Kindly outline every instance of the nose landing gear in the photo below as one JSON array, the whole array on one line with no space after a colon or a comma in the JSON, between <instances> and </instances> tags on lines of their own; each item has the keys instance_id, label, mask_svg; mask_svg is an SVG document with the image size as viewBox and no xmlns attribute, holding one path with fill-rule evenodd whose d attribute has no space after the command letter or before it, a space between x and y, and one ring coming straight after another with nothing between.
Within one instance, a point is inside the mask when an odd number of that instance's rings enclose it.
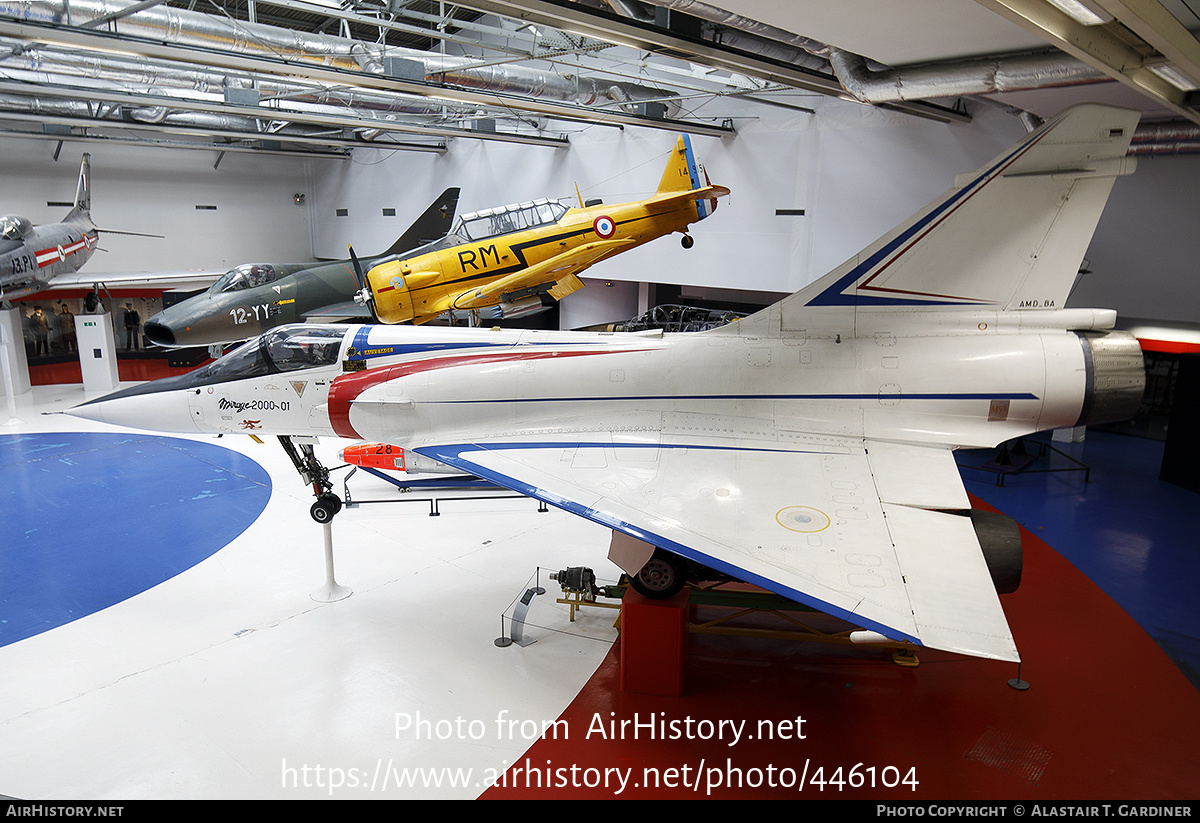
<instances>
[{"instance_id":1,"label":"nose landing gear","mask_svg":"<svg viewBox=\"0 0 1200 823\"><path fill-rule=\"evenodd\" d=\"M311 442L302 442L297 446L290 436L279 436L278 440L304 482L312 485L316 500L310 508L310 514L314 521L323 525L325 549L326 581L322 587L311 594L312 599L321 602L332 602L352 595L352 589L338 584L334 576L331 520L342 508L342 500L332 492L328 469L317 459Z\"/></svg>"},{"instance_id":2,"label":"nose landing gear","mask_svg":"<svg viewBox=\"0 0 1200 823\"><path fill-rule=\"evenodd\" d=\"M290 436L280 435L278 440L304 482L312 486L316 500L310 509L310 514L317 523L326 524L342 509L342 500L333 492L328 469L316 458L312 443L302 441L297 445Z\"/></svg>"}]
</instances>

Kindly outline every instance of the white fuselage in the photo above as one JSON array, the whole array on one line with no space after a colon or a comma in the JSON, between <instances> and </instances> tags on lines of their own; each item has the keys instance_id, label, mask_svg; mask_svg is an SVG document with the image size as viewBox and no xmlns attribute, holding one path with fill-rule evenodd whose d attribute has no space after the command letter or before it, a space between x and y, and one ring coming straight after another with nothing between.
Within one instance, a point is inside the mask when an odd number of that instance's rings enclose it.
<instances>
[{"instance_id":1,"label":"white fuselage","mask_svg":"<svg viewBox=\"0 0 1200 823\"><path fill-rule=\"evenodd\" d=\"M1075 425L1087 391L1087 363L1079 335L1061 328L1020 329L1020 321L1007 312L1004 330L976 315L944 315L938 325L907 334L880 330L867 337L759 338L714 334L643 335L368 326L348 327L336 363L103 402L103 420L161 430L323 435L386 441L409 449L453 437L456 430L525 439L575 432L581 442L655 442L682 445L757 441L802 448L824 439L867 439L956 447L988 447L1029 432ZM605 426L596 427L597 411L602 410Z\"/></svg>"},{"instance_id":2,"label":"white fuselage","mask_svg":"<svg viewBox=\"0 0 1200 823\"><path fill-rule=\"evenodd\" d=\"M611 437L614 442L661 437L661 443L761 441L802 446L824 436L932 443L953 447L991 445L1034 430L1072 425L1079 416L1084 388L1084 361L1077 337L1060 332L1051 334L962 337L884 337L873 339L768 340L730 336L682 335L640 338L519 334L520 344L505 351L482 350L474 359L463 354L438 358L355 394L336 388L330 408L340 435L393 441L411 448L460 428L477 431L482 424L500 436L524 437L575 430L591 439ZM603 409L607 427L593 433L597 409ZM347 427L337 417L348 401Z\"/></svg>"}]
</instances>

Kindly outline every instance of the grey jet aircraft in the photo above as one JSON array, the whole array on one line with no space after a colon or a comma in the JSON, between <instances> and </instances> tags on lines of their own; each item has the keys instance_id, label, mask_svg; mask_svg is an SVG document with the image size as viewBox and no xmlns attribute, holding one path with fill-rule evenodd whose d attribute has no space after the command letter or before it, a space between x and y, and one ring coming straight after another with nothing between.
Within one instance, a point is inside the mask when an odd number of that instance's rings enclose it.
<instances>
[{"instance_id":1,"label":"grey jet aircraft","mask_svg":"<svg viewBox=\"0 0 1200 823\"><path fill-rule=\"evenodd\" d=\"M225 273L205 292L169 307L147 320L142 330L151 342L164 347L200 346L249 339L280 325L303 321L311 317L369 317L369 310L352 299L361 287L350 260L295 264L242 264ZM364 263L368 269L376 260L401 255L439 239L449 231L454 219L460 190L448 187L390 248Z\"/></svg>"},{"instance_id":2,"label":"grey jet aircraft","mask_svg":"<svg viewBox=\"0 0 1200 823\"><path fill-rule=\"evenodd\" d=\"M73 207L61 223L36 225L21 215L0 215L0 303L7 306L10 301L51 289L109 286L175 286L204 285L212 282L215 274L203 270L128 272L79 272L98 247L99 233L162 238L158 235L96 227L91 217L90 154L84 153L82 157Z\"/></svg>"},{"instance_id":3,"label":"grey jet aircraft","mask_svg":"<svg viewBox=\"0 0 1200 823\"><path fill-rule=\"evenodd\" d=\"M17 215L0 216L0 298L5 302L45 290L61 276L74 273L92 256L98 244L98 231L90 217L90 155L83 154L73 208L60 224L33 225L27 218Z\"/></svg>"}]
</instances>

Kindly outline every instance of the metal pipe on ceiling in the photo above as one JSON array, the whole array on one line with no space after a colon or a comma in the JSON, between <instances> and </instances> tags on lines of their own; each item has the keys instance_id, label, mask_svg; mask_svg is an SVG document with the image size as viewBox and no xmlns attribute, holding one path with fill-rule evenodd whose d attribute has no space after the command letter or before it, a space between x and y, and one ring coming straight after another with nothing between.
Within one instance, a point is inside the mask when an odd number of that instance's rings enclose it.
<instances>
[{"instance_id":1,"label":"metal pipe on ceiling","mask_svg":"<svg viewBox=\"0 0 1200 823\"><path fill-rule=\"evenodd\" d=\"M1200 125L1189 121L1171 121L1159 123L1146 123L1139 125L1134 134L1129 151L1130 155L1145 156L1200 153Z\"/></svg>"},{"instance_id":2,"label":"metal pipe on ceiling","mask_svg":"<svg viewBox=\"0 0 1200 823\"><path fill-rule=\"evenodd\" d=\"M140 106L111 106L93 101L8 93L0 93L0 112L52 118L73 118L78 124L96 128L120 128L137 123L186 127L224 133L257 134L265 138L278 133L313 139L329 137L329 127L283 124L279 121L240 115L176 110L164 105ZM344 145L347 139L342 138L333 142Z\"/></svg>"},{"instance_id":3,"label":"metal pipe on ceiling","mask_svg":"<svg viewBox=\"0 0 1200 823\"><path fill-rule=\"evenodd\" d=\"M212 47L239 54L266 55L312 65L383 74L387 65L400 70L416 68L422 79L466 88L518 94L528 97L570 101L585 105L598 99L609 99L613 88L632 101L662 97L662 90L631 83L604 81L511 65L476 67L473 60L363 42L319 33L306 33L263 24L243 22L191 10L156 5L110 23L110 27L120 33L189 45ZM118 15L131 4L117 0L0 0L0 14L21 19L61 25L80 25L105 16Z\"/></svg>"},{"instance_id":4,"label":"metal pipe on ceiling","mask_svg":"<svg viewBox=\"0 0 1200 823\"><path fill-rule=\"evenodd\" d=\"M1109 81L1106 75L1078 61L1058 53L1012 55L873 71L863 57L838 49L829 49L829 59L835 74L848 92L861 102L876 103L958 96L969 96L1019 90Z\"/></svg>"},{"instance_id":5,"label":"metal pipe on ceiling","mask_svg":"<svg viewBox=\"0 0 1200 823\"><path fill-rule=\"evenodd\" d=\"M186 68L143 60L134 61L114 55L76 54L40 48L25 48L0 58L0 64L9 79L40 84L67 85L84 81L92 88L124 92L139 90L154 94L172 94L180 98L180 107L186 107L187 101L180 93L209 95L218 100L230 89L257 89L261 101L285 100L292 104L317 104L352 111L368 110L378 112L438 116L446 112L463 113L477 109L359 89L334 89L310 83L289 82L269 77L257 78L195 67ZM0 38L0 48L19 41ZM272 113L264 108L264 117ZM286 112L273 112L281 116Z\"/></svg>"},{"instance_id":6,"label":"metal pipe on ceiling","mask_svg":"<svg viewBox=\"0 0 1200 823\"><path fill-rule=\"evenodd\" d=\"M648 5L682 12L732 30L752 35L754 39L733 43L729 34L720 32L721 41L764 56L779 56L761 50L769 43L803 52L809 59L818 61L821 70L831 71L849 94L862 103L881 104L949 97L981 95L998 92L1109 81L1107 75L1061 52L1050 52L967 59L895 68L875 66L866 58L803 36L710 5L699 0L634 0ZM610 4L621 13L634 14L627 0L610 0Z\"/></svg>"}]
</instances>

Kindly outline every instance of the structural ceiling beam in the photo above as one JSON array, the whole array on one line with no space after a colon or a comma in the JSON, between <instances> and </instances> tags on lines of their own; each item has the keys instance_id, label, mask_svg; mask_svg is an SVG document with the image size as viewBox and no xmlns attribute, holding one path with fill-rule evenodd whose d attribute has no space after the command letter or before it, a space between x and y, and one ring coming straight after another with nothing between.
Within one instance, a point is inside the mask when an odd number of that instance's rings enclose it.
<instances>
[{"instance_id":1,"label":"structural ceiling beam","mask_svg":"<svg viewBox=\"0 0 1200 823\"><path fill-rule=\"evenodd\" d=\"M97 89L57 84L53 86L0 80L0 93L117 103L143 107L159 106L177 110L214 113L316 126L328 126L338 129L363 129L398 132L439 137L453 136L480 137L479 133L445 127L424 127L380 119L308 113L270 107L237 105L196 99L154 95L141 92L123 92L106 89ZM529 136L497 134L495 139L514 138L511 142L535 142L540 145L567 146L565 139L535 138ZM107 121L98 119L93 124L114 127L129 125L123 121ZM258 139L284 139L269 133L257 134ZM361 146L370 145L366 143L355 143Z\"/></svg>"},{"instance_id":2,"label":"structural ceiling beam","mask_svg":"<svg viewBox=\"0 0 1200 823\"><path fill-rule=\"evenodd\" d=\"M1151 70L1155 56L1150 48L1143 52L1109 25L1088 26L1078 22L1044 0L976 0L981 4L1044 38L1053 45L1157 101L1175 113L1200 125L1200 113L1184 103L1186 93Z\"/></svg>"},{"instance_id":3,"label":"structural ceiling beam","mask_svg":"<svg viewBox=\"0 0 1200 823\"><path fill-rule=\"evenodd\" d=\"M1098 0L1101 6L1132 31L1156 49L1178 69L1200 86L1200 41L1173 15L1157 0Z\"/></svg>"}]
</instances>

